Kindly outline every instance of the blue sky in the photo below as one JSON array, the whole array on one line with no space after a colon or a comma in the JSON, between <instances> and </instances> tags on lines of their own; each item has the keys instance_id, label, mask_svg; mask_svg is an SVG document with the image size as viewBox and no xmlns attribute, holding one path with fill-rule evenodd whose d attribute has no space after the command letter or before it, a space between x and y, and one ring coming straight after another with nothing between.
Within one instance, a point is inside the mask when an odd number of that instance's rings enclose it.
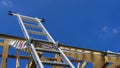
<instances>
[{"instance_id":1,"label":"blue sky","mask_svg":"<svg viewBox=\"0 0 120 68\"><path fill-rule=\"evenodd\" d=\"M0 18L1 23L0 28L0 33L8 34L12 35L19 36L23 37L21 30L17 21L16 17L14 17L8 16L8 11L10 10L16 13L18 13L29 16L41 18L45 18L46 20L46 22L44 24L48 30L55 40L60 42L61 43L75 46L85 48L93 49L98 50L105 51L109 50L117 52L120 50L119 48L120 42L120 3L119 5L120 1L118 0L35 0L37 1L33 0L0 0Z\"/></svg>"}]
</instances>

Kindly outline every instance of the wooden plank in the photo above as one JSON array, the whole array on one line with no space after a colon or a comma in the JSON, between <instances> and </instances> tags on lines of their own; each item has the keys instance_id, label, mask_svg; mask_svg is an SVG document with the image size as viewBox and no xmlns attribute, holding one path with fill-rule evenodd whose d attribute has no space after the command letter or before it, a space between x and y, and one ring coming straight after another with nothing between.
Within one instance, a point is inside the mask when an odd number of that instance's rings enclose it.
<instances>
[{"instance_id":1,"label":"wooden plank","mask_svg":"<svg viewBox=\"0 0 120 68\"><path fill-rule=\"evenodd\" d=\"M29 65L29 68L36 68L36 65L34 61L32 60Z\"/></svg>"},{"instance_id":2,"label":"wooden plank","mask_svg":"<svg viewBox=\"0 0 120 68\"><path fill-rule=\"evenodd\" d=\"M77 67L78 68L80 68L80 62L78 62Z\"/></svg>"},{"instance_id":3,"label":"wooden plank","mask_svg":"<svg viewBox=\"0 0 120 68\"><path fill-rule=\"evenodd\" d=\"M89 62L85 61L84 62L81 67L81 68L85 68L88 63Z\"/></svg>"},{"instance_id":4,"label":"wooden plank","mask_svg":"<svg viewBox=\"0 0 120 68\"><path fill-rule=\"evenodd\" d=\"M58 59L54 58L46 58L42 57L41 60L52 61L56 61ZM27 60L31 58L30 56L20 56L20 60L21 59ZM16 59L17 56L15 55L8 55L8 58L11 58ZM69 60L72 62L81 62L81 60ZM2 57L2 54L0 54L0 57Z\"/></svg>"},{"instance_id":5,"label":"wooden plank","mask_svg":"<svg viewBox=\"0 0 120 68\"><path fill-rule=\"evenodd\" d=\"M11 39L22 40L26 40L23 38L14 36L2 34L0 34L0 38L7 39Z\"/></svg>"},{"instance_id":6,"label":"wooden plank","mask_svg":"<svg viewBox=\"0 0 120 68\"><path fill-rule=\"evenodd\" d=\"M77 65L77 68L81 68L80 65L82 61L83 60L80 60Z\"/></svg>"},{"instance_id":7,"label":"wooden plank","mask_svg":"<svg viewBox=\"0 0 120 68\"><path fill-rule=\"evenodd\" d=\"M27 66L26 64L26 68L30 68L31 64L33 60L31 57L28 61Z\"/></svg>"},{"instance_id":8,"label":"wooden plank","mask_svg":"<svg viewBox=\"0 0 120 68\"><path fill-rule=\"evenodd\" d=\"M60 48L68 50L68 52L64 53L68 56L82 60L87 60L85 61L92 62L93 63L95 68L101 68L101 66L103 66L106 62L107 61L112 62L116 64L120 64L120 55L119 54L109 53L103 52L101 51L88 49L75 47L71 46L68 46L60 44L59 46ZM0 33L0 37L2 38L13 39L22 40L26 40L23 38L13 36L5 35L3 34L2 36ZM43 43L48 44L48 45L53 43L39 40L33 40L36 44L37 42L37 45L42 42ZM81 54L83 53L79 54L81 53L76 53L80 51L88 52L91 54ZM107 58L104 57L109 55L106 54L115 55L114 57L110 56ZM71 50L71 51L69 50L70 48ZM74 52L71 52L72 50ZM29 58L31 57L26 57ZM76 59L75 61L77 61ZM9 58L9 55L8 56ZM20 57L21 59L21 56Z\"/></svg>"},{"instance_id":9,"label":"wooden plank","mask_svg":"<svg viewBox=\"0 0 120 68\"><path fill-rule=\"evenodd\" d=\"M34 60L31 58L30 62L28 64L28 68L36 68L37 66ZM44 53L40 52L38 54L39 58L42 58L42 54Z\"/></svg>"},{"instance_id":10,"label":"wooden plank","mask_svg":"<svg viewBox=\"0 0 120 68\"><path fill-rule=\"evenodd\" d=\"M61 59L60 54L56 54L55 56L56 60L56 62L61 62ZM62 66L53 66L53 68L62 68Z\"/></svg>"},{"instance_id":11,"label":"wooden plank","mask_svg":"<svg viewBox=\"0 0 120 68\"><path fill-rule=\"evenodd\" d=\"M3 46L5 44L2 42L0 42L0 46Z\"/></svg>"},{"instance_id":12,"label":"wooden plank","mask_svg":"<svg viewBox=\"0 0 120 68\"><path fill-rule=\"evenodd\" d=\"M105 58L104 54L100 54L102 55L98 55L94 56L93 61L94 59L93 63L93 67L96 68L102 68L105 63Z\"/></svg>"},{"instance_id":13,"label":"wooden plank","mask_svg":"<svg viewBox=\"0 0 120 68\"><path fill-rule=\"evenodd\" d=\"M119 54L109 53L104 52L96 50L94 50L83 48L76 47L69 45L70 46L67 45L59 44L59 47L61 47L65 48L63 47L67 48L71 48L83 50L87 51L91 51L96 52L108 54L119 55L120 56ZM24 38L23 38L15 36L8 35L2 34L0 34L0 38L9 39L24 40L26 39ZM40 42L48 44L53 44L53 43L41 40L36 40L34 38L32 41L37 42L41 43Z\"/></svg>"},{"instance_id":14,"label":"wooden plank","mask_svg":"<svg viewBox=\"0 0 120 68\"><path fill-rule=\"evenodd\" d=\"M31 58L30 56L20 56L20 59L26 59L27 60ZM8 55L8 58L16 58L18 56L14 55ZM2 54L0 54L0 57L2 57Z\"/></svg>"},{"instance_id":15,"label":"wooden plank","mask_svg":"<svg viewBox=\"0 0 120 68\"><path fill-rule=\"evenodd\" d=\"M2 68L7 68L7 64L8 52L9 48L8 43L9 41L5 39L4 42L3 50L2 55L2 64L1 62Z\"/></svg>"},{"instance_id":16,"label":"wooden plank","mask_svg":"<svg viewBox=\"0 0 120 68\"><path fill-rule=\"evenodd\" d=\"M102 68L106 68L108 66L109 62L106 62L102 67Z\"/></svg>"},{"instance_id":17,"label":"wooden plank","mask_svg":"<svg viewBox=\"0 0 120 68\"><path fill-rule=\"evenodd\" d=\"M18 48L17 52L16 63L16 68L20 68L20 50Z\"/></svg>"}]
</instances>

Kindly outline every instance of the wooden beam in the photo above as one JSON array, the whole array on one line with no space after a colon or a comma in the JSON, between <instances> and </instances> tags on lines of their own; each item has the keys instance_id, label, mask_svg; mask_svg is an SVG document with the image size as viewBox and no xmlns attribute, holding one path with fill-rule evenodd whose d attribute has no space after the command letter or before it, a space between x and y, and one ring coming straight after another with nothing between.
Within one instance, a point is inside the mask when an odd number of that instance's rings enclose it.
<instances>
[{"instance_id":1,"label":"wooden beam","mask_svg":"<svg viewBox=\"0 0 120 68\"><path fill-rule=\"evenodd\" d=\"M106 62L103 66L102 68L106 68L108 66L109 62Z\"/></svg>"},{"instance_id":2,"label":"wooden beam","mask_svg":"<svg viewBox=\"0 0 120 68\"><path fill-rule=\"evenodd\" d=\"M104 54L100 54L102 55L94 56L94 57L93 61L94 59L93 63L93 67L96 68L102 68L102 67L105 63L105 58Z\"/></svg>"},{"instance_id":3,"label":"wooden beam","mask_svg":"<svg viewBox=\"0 0 120 68\"><path fill-rule=\"evenodd\" d=\"M36 68L36 65L33 59L31 58L30 58L26 67L27 68Z\"/></svg>"},{"instance_id":4,"label":"wooden beam","mask_svg":"<svg viewBox=\"0 0 120 68\"><path fill-rule=\"evenodd\" d=\"M17 53L16 62L16 68L20 68L20 51L21 50L17 49Z\"/></svg>"},{"instance_id":5,"label":"wooden beam","mask_svg":"<svg viewBox=\"0 0 120 68\"><path fill-rule=\"evenodd\" d=\"M81 68L80 65L82 61L83 60L80 60L77 65L77 68Z\"/></svg>"},{"instance_id":6,"label":"wooden beam","mask_svg":"<svg viewBox=\"0 0 120 68\"><path fill-rule=\"evenodd\" d=\"M55 56L56 60L56 62L61 62L61 59L60 54L56 54ZM62 66L53 66L53 68L62 68Z\"/></svg>"},{"instance_id":7,"label":"wooden beam","mask_svg":"<svg viewBox=\"0 0 120 68\"><path fill-rule=\"evenodd\" d=\"M0 38L7 39L11 39L22 40L26 40L24 38L13 36L4 34L0 34Z\"/></svg>"},{"instance_id":8,"label":"wooden beam","mask_svg":"<svg viewBox=\"0 0 120 68\"><path fill-rule=\"evenodd\" d=\"M85 68L88 63L89 62L85 61L84 62L81 67L81 68Z\"/></svg>"},{"instance_id":9,"label":"wooden beam","mask_svg":"<svg viewBox=\"0 0 120 68\"><path fill-rule=\"evenodd\" d=\"M77 67L78 68L80 68L80 64L82 63L78 62Z\"/></svg>"},{"instance_id":10,"label":"wooden beam","mask_svg":"<svg viewBox=\"0 0 120 68\"><path fill-rule=\"evenodd\" d=\"M8 52L9 48L8 43L9 41L5 39L4 42L3 50L2 55L2 64L1 62L2 68L7 68L7 64Z\"/></svg>"},{"instance_id":11,"label":"wooden beam","mask_svg":"<svg viewBox=\"0 0 120 68\"><path fill-rule=\"evenodd\" d=\"M2 42L0 42L0 46L3 46L5 44Z\"/></svg>"},{"instance_id":12,"label":"wooden beam","mask_svg":"<svg viewBox=\"0 0 120 68\"><path fill-rule=\"evenodd\" d=\"M68 48L72 48L77 50L78 49L83 50L96 52L103 53L107 54L116 55L120 56L119 54L109 53L104 52L102 51L94 50L83 48L76 47L69 45L70 46L67 45L59 44L59 47L63 47L64 49L64 47ZM24 38L15 36L3 34L0 34L0 38L9 39L24 40L26 39ZM53 44L53 43L41 40L39 40L33 39L32 41L36 43L38 42L38 43L42 42L43 43L49 44Z\"/></svg>"},{"instance_id":13,"label":"wooden beam","mask_svg":"<svg viewBox=\"0 0 120 68\"><path fill-rule=\"evenodd\" d=\"M31 58L30 56L20 56L20 59L26 59L27 60ZM16 58L18 56L14 55L8 55L8 58ZM0 54L0 57L2 57L2 54Z\"/></svg>"},{"instance_id":14,"label":"wooden beam","mask_svg":"<svg viewBox=\"0 0 120 68\"><path fill-rule=\"evenodd\" d=\"M103 52L101 51L88 49L75 47L71 46L67 46L62 44L59 44L59 47L62 49L64 49L68 52L66 52L63 50L66 55L66 56L70 56L70 57L78 59L83 60L90 62L92 62L94 67L95 68L101 68L101 66L102 66L107 62L105 61L109 62L107 61L114 63L118 65L119 64L120 64L119 60L120 62L120 54L111 53ZM1 34L0 33L0 38L7 39L11 39L22 40L26 40L24 38L16 37L17 36L12 36ZM43 43L48 45L51 44L49 45L53 44L53 43L40 40L37 40L33 39L32 42L33 40L36 44L37 45L41 43ZM31 58L30 57L20 56L20 58L27 59ZM46 58L46 60L58 60L55 58ZM89 54L81 53L79 53L83 51L85 52L89 52ZM7 57L12 57L16 58L16 56L7 55L9 56ZM72 60L74 61L70 60L73 62L78 62L78 60ZM5 45L1 43L1 45L7 46ZM3 57L5 55L1 55L3 59ZM113 56L110 56L111 55ZM108 58L105 58L106 57Z\"/></svg>"},{"instance_id":15,"label":"wooden beam","mask_svg":"<svg viewBox=\"0 0 120 68\"><path fill-rule=\"evenodd\" d=\"M30 56L20 56L20 60L21 59L27 60L31 58ZM54 58L44 58L44 59L42 58L44 57L40 58L44 60L47 59L52 61L56 61L58 59ZM14 55L8 55L8 58L16 58L18 56ZM80 62L82 60L69 60L72 62ZM2 54L0 54L0 57L2 57Z\"/></svg>"}]
</instances>

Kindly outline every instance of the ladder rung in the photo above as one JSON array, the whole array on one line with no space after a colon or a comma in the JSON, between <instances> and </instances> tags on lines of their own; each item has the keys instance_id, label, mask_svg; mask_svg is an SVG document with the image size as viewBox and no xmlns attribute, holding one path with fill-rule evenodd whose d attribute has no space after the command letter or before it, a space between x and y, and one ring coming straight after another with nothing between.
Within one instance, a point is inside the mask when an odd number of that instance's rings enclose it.
<instances>
[{"instance_id":1,"label":"ladder rung","mask_svg":"<svg viewBox=\"0 0 120 68\"><path fill-rule=\"evenodd\" d=\"M42 29L42 27L30 24L24 23L24 25L32 28L38 28Z\"/></svg>"},{"instance_id":2,"label":"ladder rung","mask_svg":"<svg viewBox=\"0 0 120 68\"><path fill-rule=\"evenodd\" d=\"M40 48L36 48L37 51L40 51L52 53L61 53L59 51L53 50L44 49Z\"/></svg>"},{"instance_id":3,"label":"ladder rung","mask_svg":"<svg viewBox=\"0 0 120 68\"><path fill-rule=\"evenodd\" d=\"M47 36L47 34L40 32L30 30L26 30L29 32L27 33L35 34L43 36Z\"/></svg>"},{"instance_id":4,"label":"ladder rung","mask_svg":"<svg viewBox=\"0 0 120 68\"><path fill-rule=\"evenodd\" d=\"M49 61L42 61L43 64L50 65L54 65L61 66L65 66L69 67L70 65L66 63L57 62Z\"/></svg>"},{"instance_id":5,"label":"ladder rung","mask_svg":"<svg viewBox=\"0 0 120 68\"><path fill-rule=\"evenodd\" d=\"M26 16L20 15L21 19L25 21L38 23L38 22L35 18ZM42 19L39 19L40 22Z\"/></svg>"}]
</instances>

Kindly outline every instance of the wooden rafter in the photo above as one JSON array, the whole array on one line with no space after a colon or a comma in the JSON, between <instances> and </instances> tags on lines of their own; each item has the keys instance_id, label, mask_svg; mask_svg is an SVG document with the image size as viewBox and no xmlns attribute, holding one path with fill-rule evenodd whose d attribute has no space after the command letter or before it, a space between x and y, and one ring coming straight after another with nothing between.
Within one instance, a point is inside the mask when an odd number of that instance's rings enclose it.
<instances>
[{"instance_id":1,"label":"wooden rafter","mask_svg":"<svg viewBox=\"0 0 120 68\"><path fill-rule=\"evenodd\" d=\"M2 42L0 42L0 46L3 46L5 44Z\"/></svg>"},{"instance_id":2,"label":"wooden rafter","mask_svg":"<svg viewBox=\"0 0 120 68\"><path fill-rule=\"evenodd\" d=\"M8 44L8 40L6 38L4 41L3 52L2 59L2 63L1 64L2 68L6 68L7 67L7 63L8 53L9 48Z\"/></svg>"}]
</instances>

